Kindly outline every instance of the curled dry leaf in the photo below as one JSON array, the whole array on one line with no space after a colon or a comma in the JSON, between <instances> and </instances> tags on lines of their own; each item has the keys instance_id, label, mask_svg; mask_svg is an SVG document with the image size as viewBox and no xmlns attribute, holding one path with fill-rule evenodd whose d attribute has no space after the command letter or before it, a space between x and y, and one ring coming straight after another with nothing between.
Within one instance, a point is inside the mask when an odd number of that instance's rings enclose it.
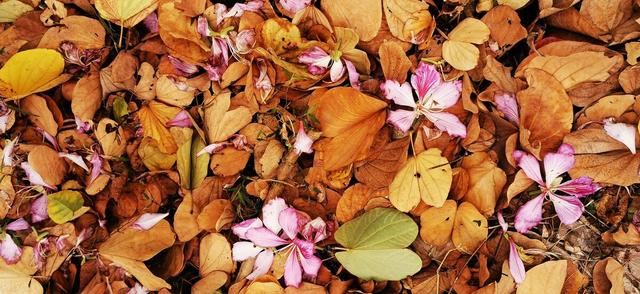
<instances>
[{"instance_id":1,"label":"curled dry leaf","mask_svg":"<svg viewBox=\"0 0 640 294\"><path fill-rule=\"evenodd\" d=\"M383 0L383 8L389 29L392 35L403 41L418 44L422 43L430 38L435 28L435 22L428 9L429 7L427 3L417 0L406 0L402 1L396 0Z\"/></svg>"},{"instance_id":2,"label":"curled dry leaf","mask_svg":"<svg viewBox=\"0 0 640 294\"><path fill-rule=\"evenodd\" d=\"M536 69L530 69L525 72L529 86L528 88L517 93L517 100L520 107L520 132L519 136L520 142L523 148L540 159L548 152L556 150L561 143L564 136L571 131L573 119L573 110L571 102L561 84L552 76L542 70ZM555 128L548 128L551 124Z\"/></svg>"},{"instance_id":3,"label":"curled dry leaf","mask_svg":"<svg viewBox=\"0 0 640 294\"><path fill-rule=\"evenodd\" d=\"M593 270L593 283L596 293L600 294L603 293L624 293L624 275L625 269L620 263L613 258L609 257L609 258L604 259L597 262Z\"/></svg>"}]
</instances>

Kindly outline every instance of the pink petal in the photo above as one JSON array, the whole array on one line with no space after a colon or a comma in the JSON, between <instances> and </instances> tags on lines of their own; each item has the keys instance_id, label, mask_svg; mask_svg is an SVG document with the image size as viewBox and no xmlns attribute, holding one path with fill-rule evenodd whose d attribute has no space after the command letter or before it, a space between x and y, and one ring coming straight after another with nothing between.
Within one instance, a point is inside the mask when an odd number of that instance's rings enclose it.
<instances>
[{"instance_id":1,"label":"pink petal","mask_svg":"<svg viewBox=\"0 0 640 294\"><path fill-rule=\"evenodd\" d=\"M22 254L22 249L19 247L17 245L9 234L5 234L4 240L0 241L0 254L7 264L14 264L19 261Z\"/></svg>"},{"instance_id":2,"label":"pink petal","mask_svg":"<svg viewBox=\"0 0 640 294\"><path fill-rule=\"evenodd\" d=\"M91 172L90 177L89 183L92 183L101 173L103 164L103 160L99 154L98 152L94 152L89 162L92 164Z\"/></svg>"},{"instance_id":3,"label":"pink petal","mask_svg":"<svg viewBox=\"0 0 640 294\"><path fill-rule=\"evenodd\" d=\"M235 149L240 150L245 150L249 151L250 150L247 146L248 141L247 140L246 136L239 134L235 134L232 136L231 143Z\"/></svg>"},{"instance_id":4,"label":"pink petal","mask_svg":"<svg viewBox=\"0 0 640 294\"><path fill-rule=\"evenodd\" d=\"M539 224L542 218L542 207L544 200L544 195L540 195L530 200L522 206L518 210L515 217L514 226L518 232L522 233L526 233L532 228Z\"/></svg>"},{"instance_id":5,"label":"pink petal","mask_svg":"<svg viewBox=\"0 0 640 294\"><path fill-rule=\"evenodd\" d=\"M563 183L556 187L556 189L565 193L581 198L594 193L601 188L598 184L594 183L592 179L588 177L583 176Z\"/></svg>"},{"instance_id":6,"label":"pink petal","mask_svg":"<svg viewBox=\"0 0 640 294\"><path fill-rule=\"evenodd\" d=\"M345 67L342 61L340 60L334 60L330 68L330 78L331 82L335 82L339 80L345 73Z\"/></svg>"},{"instance_id":7,"label":"pink petal","mask_svg":"<svg viewBox=\"0 0 640 294\"><path fill-rule=\"evenodd\" d=\"M433 86L427 93L427 99L422 98L421 101L427 108L435 110L441 110L446 109L456 104L460 96L461 90L461 81L454 81L452 82L443 82ZM426 105L432 101L433 105Z\"/></svg>"},{"instance_id":8,"label":"pink petal","mask_svg":"<svg viewBox=\"0 0 640 294\"><path fill-rule=\"evenodd\" d=\"M525 279L526 271L523 263L518 252L516 245L513 240L509 238L510 251L509 254L509 266L510 272L515 282L518 284L522 283Z\"/></svg>"},{"instance_id":9,"label":"pink petal","mask_svg":"<svg viewBox=\"0 0 640 294\"><path fill-rule=\"evenodd\" d=\"M416 91L420 99L424 98L429 90L435 85L439 84L441 81L441 77L435 66L422 62L420 62L415 72L411 78L411 84Z\"/></svg>"},{"instance_id":10,"label":"pink petal","mask_svg":"<svg viewBox=\"0 0 640 294\"><path fill-rule=\"evenodd\" d=\"M554 205L558 217L563 224L568 225L572 224L578 220L581 216L584 211L584 206L577 197L571 196L562 196L550 194L550 198Z\"/></svg>"},{"instance_id":11,"label":"pink petal","mask_svg":"<svg viewBox=\"0 0 640 294\"><path fill-rule=\"evenodd\" d=\"M257 247L251 242L244 241L240 241L233 244L232 253L232 257L234 261L243 261L252 257L254 257L264 250L265 248Z\"/></svg>"},{"instance_id":12,"label":"pink petal","mask_svg":"<svg viewBox=\"0 0 640 294\"><path fill-rule=\"evenodd\" d=\"M515 150L512 155L517 164L525 173L528 177L543 186L545 185L541 175L539 162L534 156L528 153L519 150Z\"/></svg>"},{"instance_id":13,"label":"pink petal","mask_svg":"<svg viewBox=\"0 0 640 294\"><path fill-rule=\"evenodd\" d=\"M387 80L381 84L380 87L383 92L386 99L393 100L394 103L398 105L407 106L415 109L417 106L414 100L411 88L409 84L405 82L402 85L396 81L392 80Z\"/></svg>"},{"instance_id":14,"label":"pink petal","mask_svg":"<svg viewBox=\"0 0 640 294\"><path fill-rule=\"evenodd\" d=\"M393 126L397 130L406 133L411 127L416 118L417 115L415 111L411 111L400 109L396 110L390 110L387 118L387 122Z\"/></svg>"},{"instance_id":15,"label":"pink petal","mask_svg":"<svg viewBox=\"0 0 640 294\"><path fill-rule=\"evenodd\" d=\"M228 12L223 15L223 18L239 17L243 15L245 11L250 11L255 12L259 10L263 5L263 1L261 0L256 0L245 3L247 4L241 3L236 3Z\"/></svg>"},{"instance_id":16,"label":"pink petal","mask_svg":"<svg viewBox=\"0 0 640 294\"><path fill-rule=\"evenodd\" d=\"M508 228L508 224L506 222L504 218L501 210L500 209L497 213L497 218L501 227L503 232L507 232Z\"/></svg>"},{"instance_id":17,"label":"pink petal","mask_svg":"<svg viewBox=\"0 0 640 294\"><path fill-rule=\"evenodd\" d=\"M59 156L65 158L69 159L71 161L82 168L86 171L89 172L89 168L88 167L80 155L75 154L71 154L62 152L58 152Z\"/></svg>"},{"instance_id":18,"label":"pink petal","mask_svg":"<svg viewBox=\"0 0 640 294\"><path fill-rule=\"evenodd\" d=\"M55 137L50 134L43 129L38 127L35 129L42 135L45 140L52 144L52 145L57 152L59 150L59 146Z\"/></svg>"},{"instance_id":19,"label":"pink petal","mask_svg":"<svg viewBox=\"0 0 640 294\"><path fill-rule=\"evenodd\" d=\"M285 266L285 273L284 271L285 282L287 286L292 286L297 288L300 284L302 280L302 269L300 263L298 259L298 254L294 251L292 251L286 261Z\"/></svg>"},{"instance_id":20,"label":"pink petal","mask_svg":"<svg viewBox=\"0 0 640 294\"><path fill-rule=\"evenodd\" d=\"M267 273L270 269L274 259L274 252L268 249L261 252L257 257L254 264L252 273L245 277L249 280L252 280Z\"/></svg>"},{"instance_id":21,"label":"pink petal","mask_svg":"<svg viewBox=\"0 0 640 294\"><path fill-rule=\"evenodd\" d=\"M213 81L219 81L221 78L223 74L226 69L226 66L222 65L214 65L207 64L203 67L207 73L210 80Z\"/></svg>"},{"instance_id":22,"label":"pink petal","mask_svg":"<svg viewBox=\"0 0 640 294\"><path fill-rule=\"evenodd\" d=\"M276 198L271 200L263 206L262 211L262 219L265 227L272 231L273 233L278 234L281 228L279 221L279 216L281 212L288 207L283 198Z\"/></svg>"},{"instance_id":23,"label":"pink petal","mask_svg":"<svg viewBox=\"0 0 640 294\"><path fill-rule=\"evenodd\" d=\"M34 170L31 167L27 161L21 163L21 167L25 172L27 176L27 180L33 185L42 186L51 189L55 190L57 188L44 182L43 178Z\"/></svg>"},{"instance_id":24,"label":"pink petal","mask_svg":"<svg viewBox=\"0 0 640 294\"><path fill-rule=\"evenodd\" d=\"M19 219L13 221L6 226L6 230L16 231L27 230L31 228L30 224L23 218L19 218Z\"/></svg>"},{"instance_id":25,"label":"pink petal","mask_svg":"<svg viewBox=\"0 0 640 294\"><path fill-rule=\"evenodd\" d=\"M258 218L251 218L253 219L248 219L240 223L236 224L232 226L232 230L235 235L243 239L246 239L246 233L249 229L262 227L263 225L262 221Z\"/></svg>"},{"instance_id":26,"label":"pink petal","mask_svg":"<svg viewBox=\"0 0 640 294\"><path fill-rule=\"evenodd\" d=\"M636 135L637 131L636 127L628 124L622 123L613 123L612 119L604 120L604 130L609 136L622 143L629 148L632 154L636 154Z\"/></svg>"},{"instance_id":27,"label":"pink petal","mask_svg":"<svg viewBox=\"0 0 640 294\"><path fill-rule=\"evenodd\" d=\"M13 140L7 142L3 150L3 166L13 166L13 155L15 147L16 142L17 143L18 139L17 137Z\"/></svg>"},{"instance_id":28,"label":"pink petal","mask_svg":"<svg viewBox=\"0 0 640 294\"><path fill-rule=\"evenodd\" d=\"M167 128L168 127L184 127L189 128L193 126L193 124L187 111L186 110L182 110L172 119L166 123Z\"/></svg>"},{"instance_id":29,"label":"pink petal","mask_svg":"<svg viewBox=\"0 0 640 294\"><path fill-rule=\"evenodd\" d=\"M316 277L320 268L322 264L322 260L316 256L312 256L308 258L300 258L300 263L305 273L312 278Z\"/></svg>"},{"instance_id":30,"label":"pink petal","mask_svg":"<svg viewBox=\"0 0 640 294\"><path fill-rule=\"evenodd\" d=\"M315 243L319 242L327 238L327 225L324 220L323 221L319 216L306 224L303 228L301 232L305 239L311 241Z\"/></svg>"},{"instance_id":31,"label":"pink petal","mask_svg":"<svg viewBox=\"0 0 640 294\"><path fill-rule=\"evenodd\" d=\"M344 59L343 60L346 66L349 80L352 87L359 90L360 89L360 85L359 78L360 76L356 69L354 64L351 61Z\"/></svg>"},{"instance_id":32,"label":"pink petal","mask_svg":"<svg viewBox=\"0 0 640 294\"><path fill-rule=\"evenodd\" d=\"M6 132L7 131L9 118L10 118L11 110L10 110L0 115L0 134L2 134Z\"/></svg>"},{"instance_id":33,"label":"pink petal","mask_svg":"<svg viewBox=\"0 0 640 294\"><path fill-rule=\"evenodd\" d=\"M465 138L467 133L465 125L461 123L457 116L449 113L443 112L422 112L428 120L434 123L435 126L440 130L446 132L450 135L456 137Z\"/></svg>"},{"instance_id":34,"label":"pink petal","mask_svg":"<svg viewBox=\"0 0 640 294\"><path fill-rule=\"evenodd\" d=\"M303 52L303 53L298 56L298 62L308 65L320 68L324 70L324 69L328 68L331 61L329 54L319 47L315 46Z\"/></svg>"},{"instance_id":35,"label":"pink petal","mask_svg":"<svg viewBox=\"0 0 640 294\"><path fill-rule=\"evenodd\" d=\"M291 240L295 239L300 230L301 223L300 225L301 220L300 213L294 208L287 208L282 210L279 216L279 223L282 228L284 232Z\"/></svg>"},{"instance_id":36,"label":"pink petal","mask_svg":"<svg viewBox=\"0 0 640 294\"><path fill-rule=\"evenodd\" d=\"M181 75L185 76L189 76L194 74L198 72L199 71L197 66L183 61L177 58L170 55L168 55L168 59L173 66ZM203 17L199 17L199 19L201 18ZM206 23L206 18L205 21Z\"/></svg>"},{"instance_id":37,"label":"pink petal","mask_svg":"<svg viewBox=\"0 0 640 294\"><path fill-rule=\"evenodd\" d=\"M494 95L494 101L496 102L497 108L504 115L506 119L518 125L519 125L519 114L518 105L514 94L508 92Z\"/></svg>"},{"instance_id":38,"label":"pink petal","mask_svg":"<svg viewBox=\"0 0 640 294\"><path fill-rule=\"evenodd\" d=\"M211 35L211 31L210 27L206 18L202 16L197 17L196 25L196 29L199 34L204 38L206 38Z\"/></svg>"},{"instance_id":39,"label":"pink petal","mask_svg":"<svg viewBox=\"0 0 640 294\"><path fill-rule=\"evenodd\" d=\"M146 294L150 292L143 286L139 283L137 281L133 288L132 288L126 293L129 294Z\"/></svg>"},{"instance_id":40,"label":"pink petal","mask_svg":"<svg viewBox=\"0 0 640 294\"><path fill-rule=\"evenodd\" d=\"M545 155L544 159L545 179L548 187L551 187L551 185L556 178L562 174L568 171L573 167L575 163L574 150L572 146L568 144L562 144L558 149L557 153L549 153Z\"/></svg>"},{"instance_id":41,"label":"pink petal","mask_svg":"<svg viewBox=\"0 0 640 294\"><path fill-rule=\"evenodd\" d=\"M68 240L68 239L70 235L69 234L65 234L58 237L55 242L56 250L57 248L58 252L61 252L67 248L70 244Z\"/></svg>"},{"instance_id":42,"label":"pink petal","mask_svg":"<svg viewBox=\"0 0 640 294\"><path fill-rule=\"evenodd\" d=\"M158 18L156 13L154 12L150 13L144 20L143 18L143 23L148 30L152 33L157 33L158 31Z\"/></svg>"},{"instance_id":43,"label":"pink petal","mask_svg":"<svg viewBox=\"0 0 640 294\"><path fill-rule=\"evenodd\" d=\"M632 218L632 223L639 232L640 232L640 210L636 210Z\"/></svg>"},{"instance_id":44,"label":"pink petal","mask_svg":"<svg viewBox=\"0 0 640 294\"><path fill-rule=\"evenodd\" d=\"M136 222L131 225L131 228L139 230L148 230L155 226L156 224L169 215L169 213L145 213L139 217Z\"/></svg>"},{"instance_id":45,"label":"pink petal","mask_svg":"<svg viewBox=\"0 0 640 294\"><path fill-rule=\"evenodd\" d=\"M280 5L286 10L294 14L303 9L311 5L312 0L279 0Z\"/></svg>"},{"instance_id":46,"label":"pink petal","mask_svg":"<svg viewBox=\"0 0 640 294\"><path fill-rule=\"evenodd\" d=\"M304 129L304 125L300 120L299 126L294 145L294 149L297 154L306 153L311 153L313 152L312 147L314 141L307 134Z\"/></svg>"},{"instance_id":47,"label":"pink petal","mask_svg":"<svg viewBox=\"0 0 640 294\"><path fill-rule=\"evenodd\" d=\"M279 237L267 228L261 227L259 228L254 228L247 230L246 235L247 239L254 243L256 245L263 247L276 247L282 245L290 243Z\"/></svg>"},{"instance_id":48,"label":"pink petal","mask_svg":"<svg viewBox=\"0 0 640 294\"><path fill-rule=\"evenodd\" d=\"M293 241L294 246L295 245L297 252L301 254L303 258L308 258L313 256L315 252L315 246L314 242L309 241L295 238Z\"/></svg>"},{"instance_id":49,"label":"pink petal","mask_svg":"<svg viewBox=\"0 0 640 294\"><path fill-rule=\"evenodd\" d=\"M88 121L84 121L77 117L74 118L76 124L76 128L77 132L81 133L85 133L92 129L91 128L92 122Z\"/></svg>"},{"instance_id":50,"label":"pink petal","mask_svg":"<svg viewBox=\"0 0 640 294\"><path fill-rule=\"evenodd\" d=\"M221 143L216 143L205 146L202 150L197 153L196 156L198 157L206 153L213 154L220 151L229 144L227 142L223 142Z\"/></svg>"},{"instance_id":51,"label":"pink petal","mask_svg":"<svg viewBox=\"0 0 640 294\"><path fill-rule=\"evenodd\" d=\"M239 53L241 54L248 53L251 48L252 48L256 41L255 35L256 37L255 31L252 29L246 29L241 31L240 31L237 35L235 39L235 50Z\"/></svg>"},{"instance_id":52,"label":"pink petal","mask_svg":"<svg viewBox=\"0 0 640 294\"><path fill-rule=\"evenodd\" d=\"M34 224L35 223L48 219L48 197L47 195L43 195L32 202L30 210L31 216L31 220Z\"/></svg>"}]
</instances>

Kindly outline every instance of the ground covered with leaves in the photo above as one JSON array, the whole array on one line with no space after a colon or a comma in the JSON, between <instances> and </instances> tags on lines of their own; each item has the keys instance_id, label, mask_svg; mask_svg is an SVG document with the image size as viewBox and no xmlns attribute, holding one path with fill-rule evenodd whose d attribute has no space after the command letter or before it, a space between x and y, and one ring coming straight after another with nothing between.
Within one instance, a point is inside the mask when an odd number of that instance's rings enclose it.
<instances>
[{"instance_id":1,"label":"ground covered with leaves","mask_svg":"<svg viewBox=\"0 0 640 294\"><path fill-rule=\"evenodd\" d=\"M533 293L640 293L640 156L637 152L640 106L636 94L640 93L640 0L249 0L245 2L194 0L0 0L0 127L2 155L0 186L0 293Z\"/></svg>"}]
</instances>

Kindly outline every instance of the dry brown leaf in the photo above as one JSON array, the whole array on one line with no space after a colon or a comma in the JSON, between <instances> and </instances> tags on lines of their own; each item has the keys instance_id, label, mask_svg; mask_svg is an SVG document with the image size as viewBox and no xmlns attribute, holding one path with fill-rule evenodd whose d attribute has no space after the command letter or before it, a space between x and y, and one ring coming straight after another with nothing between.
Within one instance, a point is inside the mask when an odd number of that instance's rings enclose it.
<instances>
[{"instance_id":1,"label":"dry brown leaf","mask_svg":"<svg viewBox=\"0 0 640 294\"><path fill-rule=\"evenodd\" d=\"M214 174L219 175L225 177L236 175L245 168L252 153L244 150L238 150L233 147L228 146L217 152L211 156L210 167L214 172Z\"/></svg>"},{"instance_id":2,"label":"dry brown leaf","mask_svg":"<svg viewBox=\"0 0 640 294\"><path fill-rule=\"evenodd\" d=\"M102 99L102 92L99 73L95 72L91 72L81 78L80 78L73 89L71 107L73 114L80 119L84 121L92 121L95 114L101 105Z\"/></svg>"},{"instance_id":3,"label":"dry brown leaf","mask_svg":"<svg viewBox=\"0 0 640 294\"><path fill-rule=\"evenodd\" d=\"M456 202L452 200L447 200L442 207L431 207L425 210L420 216L422 227L420 233L421 238L426 242L437 247L441 247L451 241L456 249L464 253L472 253L486 240L488 233L488 227L487 220L471 203L463 202L457 207Z\"/></svg>"},{"instance_id":4,"label":"dry brown leaf","mask_svg":"<svg viewBox=\"0 0 640 294\"><path fill-rule=\"evenodd\" d=\"M175 231L179 241L186 242L190 240L196 236L200 231L196 216L193 211L193 203L192 196L190 191L186 191L182 201L178 207L174 216L174 223Z\"/></svg>"},{"instance_id":5,"label":"dry brown leaf","mask_svg":"<svg viewBox=\"0 0 640 294\"><path fill-rule=\"evenodd\" d=\"M58 125L51 110L49 108L47 104L47 100L43 97L38 95L33 94L24 98L20 101L20 105L23 111L27 113L30 121L35 125L45 131L49 134L55 137L58 132Z\"/></svg>"},{"instance_id":6,"label":"dry brown leaf","mask_svg":"<svg viewBox=\"0 0 640 294\"><path fill-rule=\"evenodd\" d=\"M158 0L141 0L137 1L117 0L96 0L95 3L96 8L102 17L119 25L129 28L133 27L140 22L150 14L155 11L158 5Z\"/></svg>"},{"instance_id":7,"label":"dry brown leaf","mask_svg":"<svg viewBox=\"0 0 640 294\"><path fill-rule=\"evenodd\" d=\"M358 33L360 40L366 42L371 40L377 35L382 23L382 1L378 0L357 0L353 1L331 0L325 0L320 3L323 11L331 23L335 27L346 27L354 29ZM367 7L366 11L361 7Z\"/></svg>"},{"instance_id":8,"label":"dry brown leaf","mask_svg":"<svg viewBox=\"0 0 640 294\"><path fill-rule=\"evenodd\" d=\"M617 293L625 293L624 288L624 275L625 269L621 264L612 257L608 257L608 258L598 261L593 270L593 284L596 294Z\"/></svg>"},{"instance_id":9,"label":"dry brown leaf","mask_svg":"<svg viewBox=\"0 0 640 294\"><path fill-rule=\"evenodd\" d=\"M220 271L231 274L235 271L235 263L232 259L231 252L231 246L225 236L217 233L211 233L202 238L200 242L200 249L199 251L200 255L199 262L200 260L199 271L202 276L206 276L216 271Z\"/></svg>"},{"instance_id":10,"label":"dry brown leaf","mask_svg":"<svg viewBox=\"0 0 640 294\"><path fill-rule=\"evenodd\" d=\"M252 114L250 110L246 107L242 106L230 110L231 100L231 92L225 92L213 97L209 100L205 99L207 107L204 108L204 119L208 140L210 144L224 141L251 122Z\"/></svg>"},{"instance_id":11,"label":"dry brown leaf","mask_svg":"<svg viewBox=\"0 0 640 294\"><path fill-rule=\"evenodd\" d=\"M441 247L448 243L451 239L451 234L454 228L454 221L457 209L457 203L453 200L446 200L442 207L431 207L426 209L420 216L420 223L421 227L420 232L420 237L429 244L437 247Z\"/></svg>"},{"instance_id":12,"label":"dry brown leaf","mask_svg":"<svg viewBox=\"0 0 640 294\"><path fill-rule=\"evenodd\" d=\"M640 246L640 233L637 228L633 225L629 225L628 228L624 228L623 226L619 227L614 233L608 232L603 233L603 239L606 243L611 244L617 244L623 246Z\"/></svg>"},{"instance_id":13,"label":"dry brown leaf","mask_svg":"<svg viewBox=\"0 0 640 294\"><path fill-rule=\"evenodd\" d=\"M498 44L500 48L509 48L527 37L527 30L522 26L520 18L514 9L509 6L501 5L493 8L481 19L487 26L491 32L490 37Z\"/></svg>"},{"instance_id":14,"label":"dry brown leaf","mask_svg":"<svg viewBox=\"0 0 640 294\"><path fill-rule=\"evenodd\" d=\"M405 53L400 43L391 41L388 42L384 42L380 47L378 53L380 57L380 63L386 80L395 80L399 82L405 82L407 74L412 65L411 62Z\"/></svg>"},{"instance_id":15,"label":"dry brown leaf","mask_svg":"<svg viewBox=\"0 0 640 294\"><path fill-rule=\"evenodd\" d=\"M480 51L474 44L478 45L488 41L490 34L490 29L481 21L474 18L465 18L449 33L448 40L443 43L442 50L442 58L456 69L463 71L468 71L474 69L478 64L478 60L480 56Z\"/></svg>"},{"instance_id":16,"label":"dry brown leaf","mask_svg":"<svg viewBox=\"0 0 640 294\"><path fill-rule=\"evenodd\" d=\"M147 105L143 105L136 114L142 126L145 137L149 137L157 141L159 149L162 153L172 154L177 151L177 146L166 125L166 123L175 117L180 112L180 108L169 106L163 103L155 101L151 101Z\"/></svg>"},{"instance_id":17,"label":"dry brown leaf","mask_svg":"<svg viewBox=\"0 0 640 294\"><path fill-rule=\"evenodd\" d=\"M191 18L183 14L180 10L176 8L174 1L164 1L158 5L158 18L159 34L162 40L169 50L172 55L182 60L192 63L197 63L204 62L209 56L209 47L201 38L197 31L195 22L191 22Z\"/></svg>"},{"instance_id":18,"label":"dry brown leaf","mask_svg":"<svg viewBox=\"0 0 640 294\"><path fill-rule=\"evenodd\" d=\"M568 261L564 260L558 260L556 261L548 261L532 268L526 272L525 280L519 286L516 293L522 294L529 293L548 293L552 294L554 293L561 294L567 273L567 265Z\"/></svg>"},{"instance_id":19,"label":"dry brown leaf","mask_svg":"<svg viewBox=\"0 0 640 294\"><path fill-rule=\"evenodd\" d=\"M383 0L383 8L389 29L392 35L403 41L418 44L422 43L430 38L435 28L435 22L428 9L429 7L427 3L417 0Z\"/></svg>"},{"instance_id":20,"label":"dry brown leaf","mask_svg":"<svg viewBox=\"0 0 640 294\"><path fill-rule=\"evenodd\" d=\"M361 182L374 188L379 188L388 187L391 183L396 173L405 163L408 155L408 147L410 142L408 137L399 140L391 141L380 141L388 139L387 135L378 135L367 158L360 162L356 163L355 177ZM388 134L386 131L382 133Z\"/></svg>"},{"instance_id":21,"label":"dry brown leaf","mask_svg":"<svg viewBox=\"0 0 640 294\"><path fill-rule=\"evenodd\" d=\"M127 146L126 143L126 138L122 127L121 127L114 121L108 118L103 118L98 124L96 131L96 137L101 146L103 151L105 155L109 156L118 157L124 153Z\"/></svg>"},{"instance_id":22,"label":"dry brown leaf","mask_svg":"<svg viewBox=\"0 0 640 294\"><path fill-rule=\"evenodd\" d=\"M479 152L463 158L461 164L461 168L465 169L468 175L469 181L469 186L463 200L472 204L486 217L493 215L497 201L507 181L506 173L501 169L497 165L491 158L488 153L483 152Z\"/></svg>"},{"instance_id":23,"label":"dry brown leaf","mask_svg":"<svg viewBox=\"0 0 640 294\"><path fill-rule=\"evenodd\" d=\"M41 145L37 145L28 153L28 163L42 178L44 182L50 185L58 185L62 183L68 167L64 159L58 156L58 152L47 146Z\"/></svg>"},{"instance_id":24,"label":"dry brown leaf","mask_svg":"<svg viewBox=\"0 0 640 294\"><path fill-rule=\"evenodd\" d=\"M324 169L328 171L339 169L367 155L375 136L383 125L386 117L385 109L387 104L350 87L337 87L327 91L323 95L314 96L309 103L315 111L315 115L319 121L323 136L331 138L324 152Z\"/></svg>"},{"instance_id":25,"label":"dry brown leaf","mask_svg":"<svg viewBox=\"0 0 640 294\"><path fill-rule=\"evenodd\" d=\"M190 105L195 97L195 89L188 86L182 81L173 81L166 75L161 75L158 79L155 85L156 94L159 101L166 103L173 106L178 106L178 107ZM178 85L180 82L186 90L181 89Z\"/></svg>"},{"instance_id":26,"label":"dry brown leaf","mask_svg":"<svg viewBox=\"0 0 640 294\"><path fill-rule=\"evenodd\" d=\"M540 159L547 153L556 150L561 143L564 136L571 131L573 119L573 107L563 87L554 77L542 70L536 69L529 69L525 73L530 88L517 92L517 100L520 107L520 143L524 149L531 153ZM549 128L552 124L554 128Z\"/></svg>"},{"instance_id":27,"label":"dry brown leaf","mask_svg":"<svg viewBox=\"0 0 640 294\"><path fill-rule=\"evenodd\" d=\"M385 190L377 190L369 186L358 183L346 189L337 204L336 211L335 211L337 220L341 223L344 223L352 219L362 212L369 201L376 197L385 197Z\"/></svg>"},{"instance_id":28,"label":"dry brown leaf","mask_svg":"<svg viewBox=\"0 0 640 294\"><path fill-rule=\"evenodd\" d=\"M205 230L213 232L218 232L225 228L229 226L234 219L235 215L234 214L232 205L230 200L225 199L217 199L212 201L204 207L197 217L197 222L201 230Z\"/></svg>"},{"instance_id":29,"label":"dry brown leaf","mask_svg":"<svg viewBox=\"0 0 640 294\"><path fill-rule=\"evenodd\" d=\"M71 15L64 18L60 21L60 26L50 27L42 37L38 46L40 48L58 49L63 41L67 41L71 42L77 47L83 49L102 49L105 45L106 30L98 20L83 16L75 15Z\"/></svg>"}]
</instances>

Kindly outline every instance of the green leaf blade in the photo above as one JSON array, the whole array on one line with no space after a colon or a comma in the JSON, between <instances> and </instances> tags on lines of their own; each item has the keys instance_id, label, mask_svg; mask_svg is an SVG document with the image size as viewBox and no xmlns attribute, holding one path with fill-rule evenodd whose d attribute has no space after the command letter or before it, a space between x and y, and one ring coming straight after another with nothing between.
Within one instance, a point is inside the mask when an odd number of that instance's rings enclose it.
<instances>
[{"instance_id":1,"label":"green leaf blade","mask_svg":"<svg viewBox=\"0 0 640 294\"><path fill-rule=\"evenodd\" d=\"M65 223L73 219L75 212L81 209L84 203L84 200L80 192L69 190L65 190L49 195L48 198L48 203L47 208L49 217L55 222L59 224Z\"/></svg>"},{"instance_id":2,"label":"green leaf blade","mask_svg":"<svg viewBox=\"0 0 640 294\"><path fill-rule=\"evenodd\" d=\"M415 239L418 233L418 226L410 217L395 209L387 208L376 208L349 222L340 227L335 234L336 241L346 248L363 250L396 249L404 248L410 245Z\"/></svg>"},{"instance_id":3,"label":"green leaf blade","mask_svg":"<svg viewBox=\"0 0 640 294\"><path fill-rule=\"evenodd\" d=\"M360 278L367 280L371 280L382 281L386 280L393 281L401 280L418 272L422 267L422 260L417 254L408 249L383 249L379 250L349 250L336 253L336 257L341 264L352 274Z\"/></svg>"}]
</instances>

